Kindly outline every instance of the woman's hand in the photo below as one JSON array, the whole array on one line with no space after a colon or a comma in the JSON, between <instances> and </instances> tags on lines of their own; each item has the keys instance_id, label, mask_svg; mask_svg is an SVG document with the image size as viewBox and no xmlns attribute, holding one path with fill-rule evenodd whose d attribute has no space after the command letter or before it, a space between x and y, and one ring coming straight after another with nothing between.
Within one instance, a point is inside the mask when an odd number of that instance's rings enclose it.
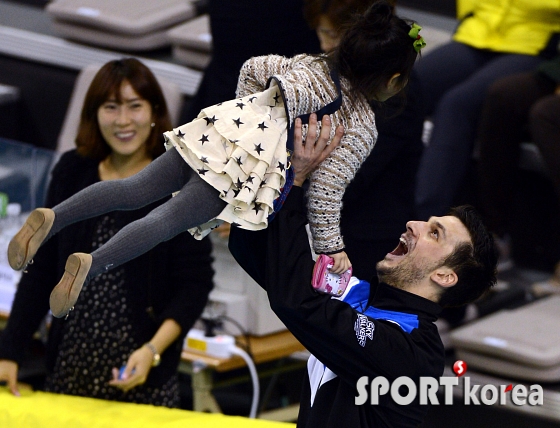
<instances>
[{"instance_id":1,"label":"woman's hand","mask_svg":"<svg viewBox=\"0 0 560 428\"><path fill-rule=\"evenodd\" d=\"M317 119L316 114L312 113L310 117L306 139L303 142L302 131L302 123L300 119L296 117L294 128L294 152L291 159L291 164L295 175L294 182L294 186L301 186L309 175L338 145L344 133L344 129L342 125L338 126L334 137L329 145L331 126L331 121L328 115L323 116L321 123L321 131L317 138Z\"/></svg>"},{"instance_id":2,"label":"woman's hand","mask_svg":"<svg viewBox=\"0 0 560 428\"><path fill-rule=\"evenodd\" d=\"M7 386L11 393L16 396L20 396L20 393L17 384L18 365L15 361L7 360L0 360L0 381L5 381L7 384Z\"/></svg>"},{"instance_id":3,"label":"woman's hand","mask_svg":"<svg viewBox=\"0 0 560 428\"><path fill-rule=\"evenodd\" d=\"M115 368L112 369L113 378L108 384L115 387L127 391L139 385L144 384L152 367L154 353L145 345L132 353L127 362L122 378L119 381L119 369ZM181 334L181 327L177 322L172 319L166 319L159 328L154 336L150 339L149 343L153 345L161 356L169 345L175 341Z\"/></svg>"},{"instance_id":4,"label":"woman's hand","mask_svg":"<svg viewBox=\"0 0 560 428\"><path fill-rule=\"evenodd\" d=\"M334 264L330 271L331 272L339 275L343 273L351 267L351 263L346 253L343 251L338 253L330 254L328 255L334 260Z\"/></svg>"},{"instance_id":5,"label":"woman's hand","mask_svg":"<svg viewBox=\"0 0 560 428\"><path fill-rule=\"evenodd\" d=\"M152 351L147 346L143 346L132 353L128 360L122 377L119 379L119 368L113 368L112 371L113 378L109 383L109 385L116 387L126 392L127 391L139 385L144 384L152 367L153 355Z\"/></svg>"}]
</instances>

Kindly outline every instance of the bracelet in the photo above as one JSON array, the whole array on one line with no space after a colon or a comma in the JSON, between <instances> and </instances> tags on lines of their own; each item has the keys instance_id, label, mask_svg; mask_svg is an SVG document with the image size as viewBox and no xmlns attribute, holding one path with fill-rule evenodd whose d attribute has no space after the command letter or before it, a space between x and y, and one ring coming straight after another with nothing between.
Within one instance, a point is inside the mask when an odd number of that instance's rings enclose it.
<instances>
[{"instance_id":1,"label":"bracelet","mask_svg":"<svg viewBox=\"0 0 560 428\"><path fill-rule=\"evenodd\" d=\"M145 346L152 352L153 356L152 363L152 367L155 367L159 365L161 361L161 357L154 345L149 342L148 342L143 345Z\"/></svg>"}]
</instances>

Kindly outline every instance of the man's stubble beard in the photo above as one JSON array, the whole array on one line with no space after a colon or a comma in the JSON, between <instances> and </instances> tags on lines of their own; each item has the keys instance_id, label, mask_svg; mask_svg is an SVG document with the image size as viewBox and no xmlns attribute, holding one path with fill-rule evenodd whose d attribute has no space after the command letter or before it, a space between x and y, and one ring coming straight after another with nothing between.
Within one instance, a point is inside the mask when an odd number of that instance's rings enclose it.
<instances>
[{"instance_id":1,"label":"man's stubble beard","mask_svg":"<svg viewBox=\"0 0 560 428\"><path fill-rule=\"evenodd\" d=\"M432 263L419 261L415 263L413 259L407 259L398 265L391 267L384 266L382 260L376 265L379 281L387 284L399 289L406 290L415 284L421 281L431 272L436 269L441 265L441 261Z\"/></svg>"}]
</instances>

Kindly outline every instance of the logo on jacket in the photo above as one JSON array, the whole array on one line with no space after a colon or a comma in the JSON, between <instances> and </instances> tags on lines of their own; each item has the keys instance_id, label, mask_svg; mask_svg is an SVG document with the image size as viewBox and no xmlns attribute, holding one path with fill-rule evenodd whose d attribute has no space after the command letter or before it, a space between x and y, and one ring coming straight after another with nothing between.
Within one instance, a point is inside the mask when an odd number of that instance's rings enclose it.
<instances>
[{"instance_id":1,"label":"logo on jacket","mask_svg":"<svg viewBox=\"0 0 560 428\"><path fill-rule=\"evenodd\" d=\"M354 328L359 344L363 347L365 347L366 341L368 338L373 341L373 335L375 328L375 324L362 314L358 314L355 323Z\"/></svg>"}]
</instances>

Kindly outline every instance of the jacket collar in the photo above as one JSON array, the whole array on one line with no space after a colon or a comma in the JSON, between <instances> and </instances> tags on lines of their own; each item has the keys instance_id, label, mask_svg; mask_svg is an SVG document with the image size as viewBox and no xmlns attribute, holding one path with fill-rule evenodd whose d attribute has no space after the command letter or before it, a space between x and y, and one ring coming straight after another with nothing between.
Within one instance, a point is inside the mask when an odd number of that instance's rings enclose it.
<instances>
[{"instance_id":1,"label":"jacket collar","mask_svg":"<svg viewBox=\"0 0 560 428\"><path fill-rule=\"evenodd\" d=\"M379 283L372 301L370 303L371 306L380 309L414 313L436 319L443 309L439 304L417 295L397 288L384 283Z\"/></svg>"}]
</instances>

